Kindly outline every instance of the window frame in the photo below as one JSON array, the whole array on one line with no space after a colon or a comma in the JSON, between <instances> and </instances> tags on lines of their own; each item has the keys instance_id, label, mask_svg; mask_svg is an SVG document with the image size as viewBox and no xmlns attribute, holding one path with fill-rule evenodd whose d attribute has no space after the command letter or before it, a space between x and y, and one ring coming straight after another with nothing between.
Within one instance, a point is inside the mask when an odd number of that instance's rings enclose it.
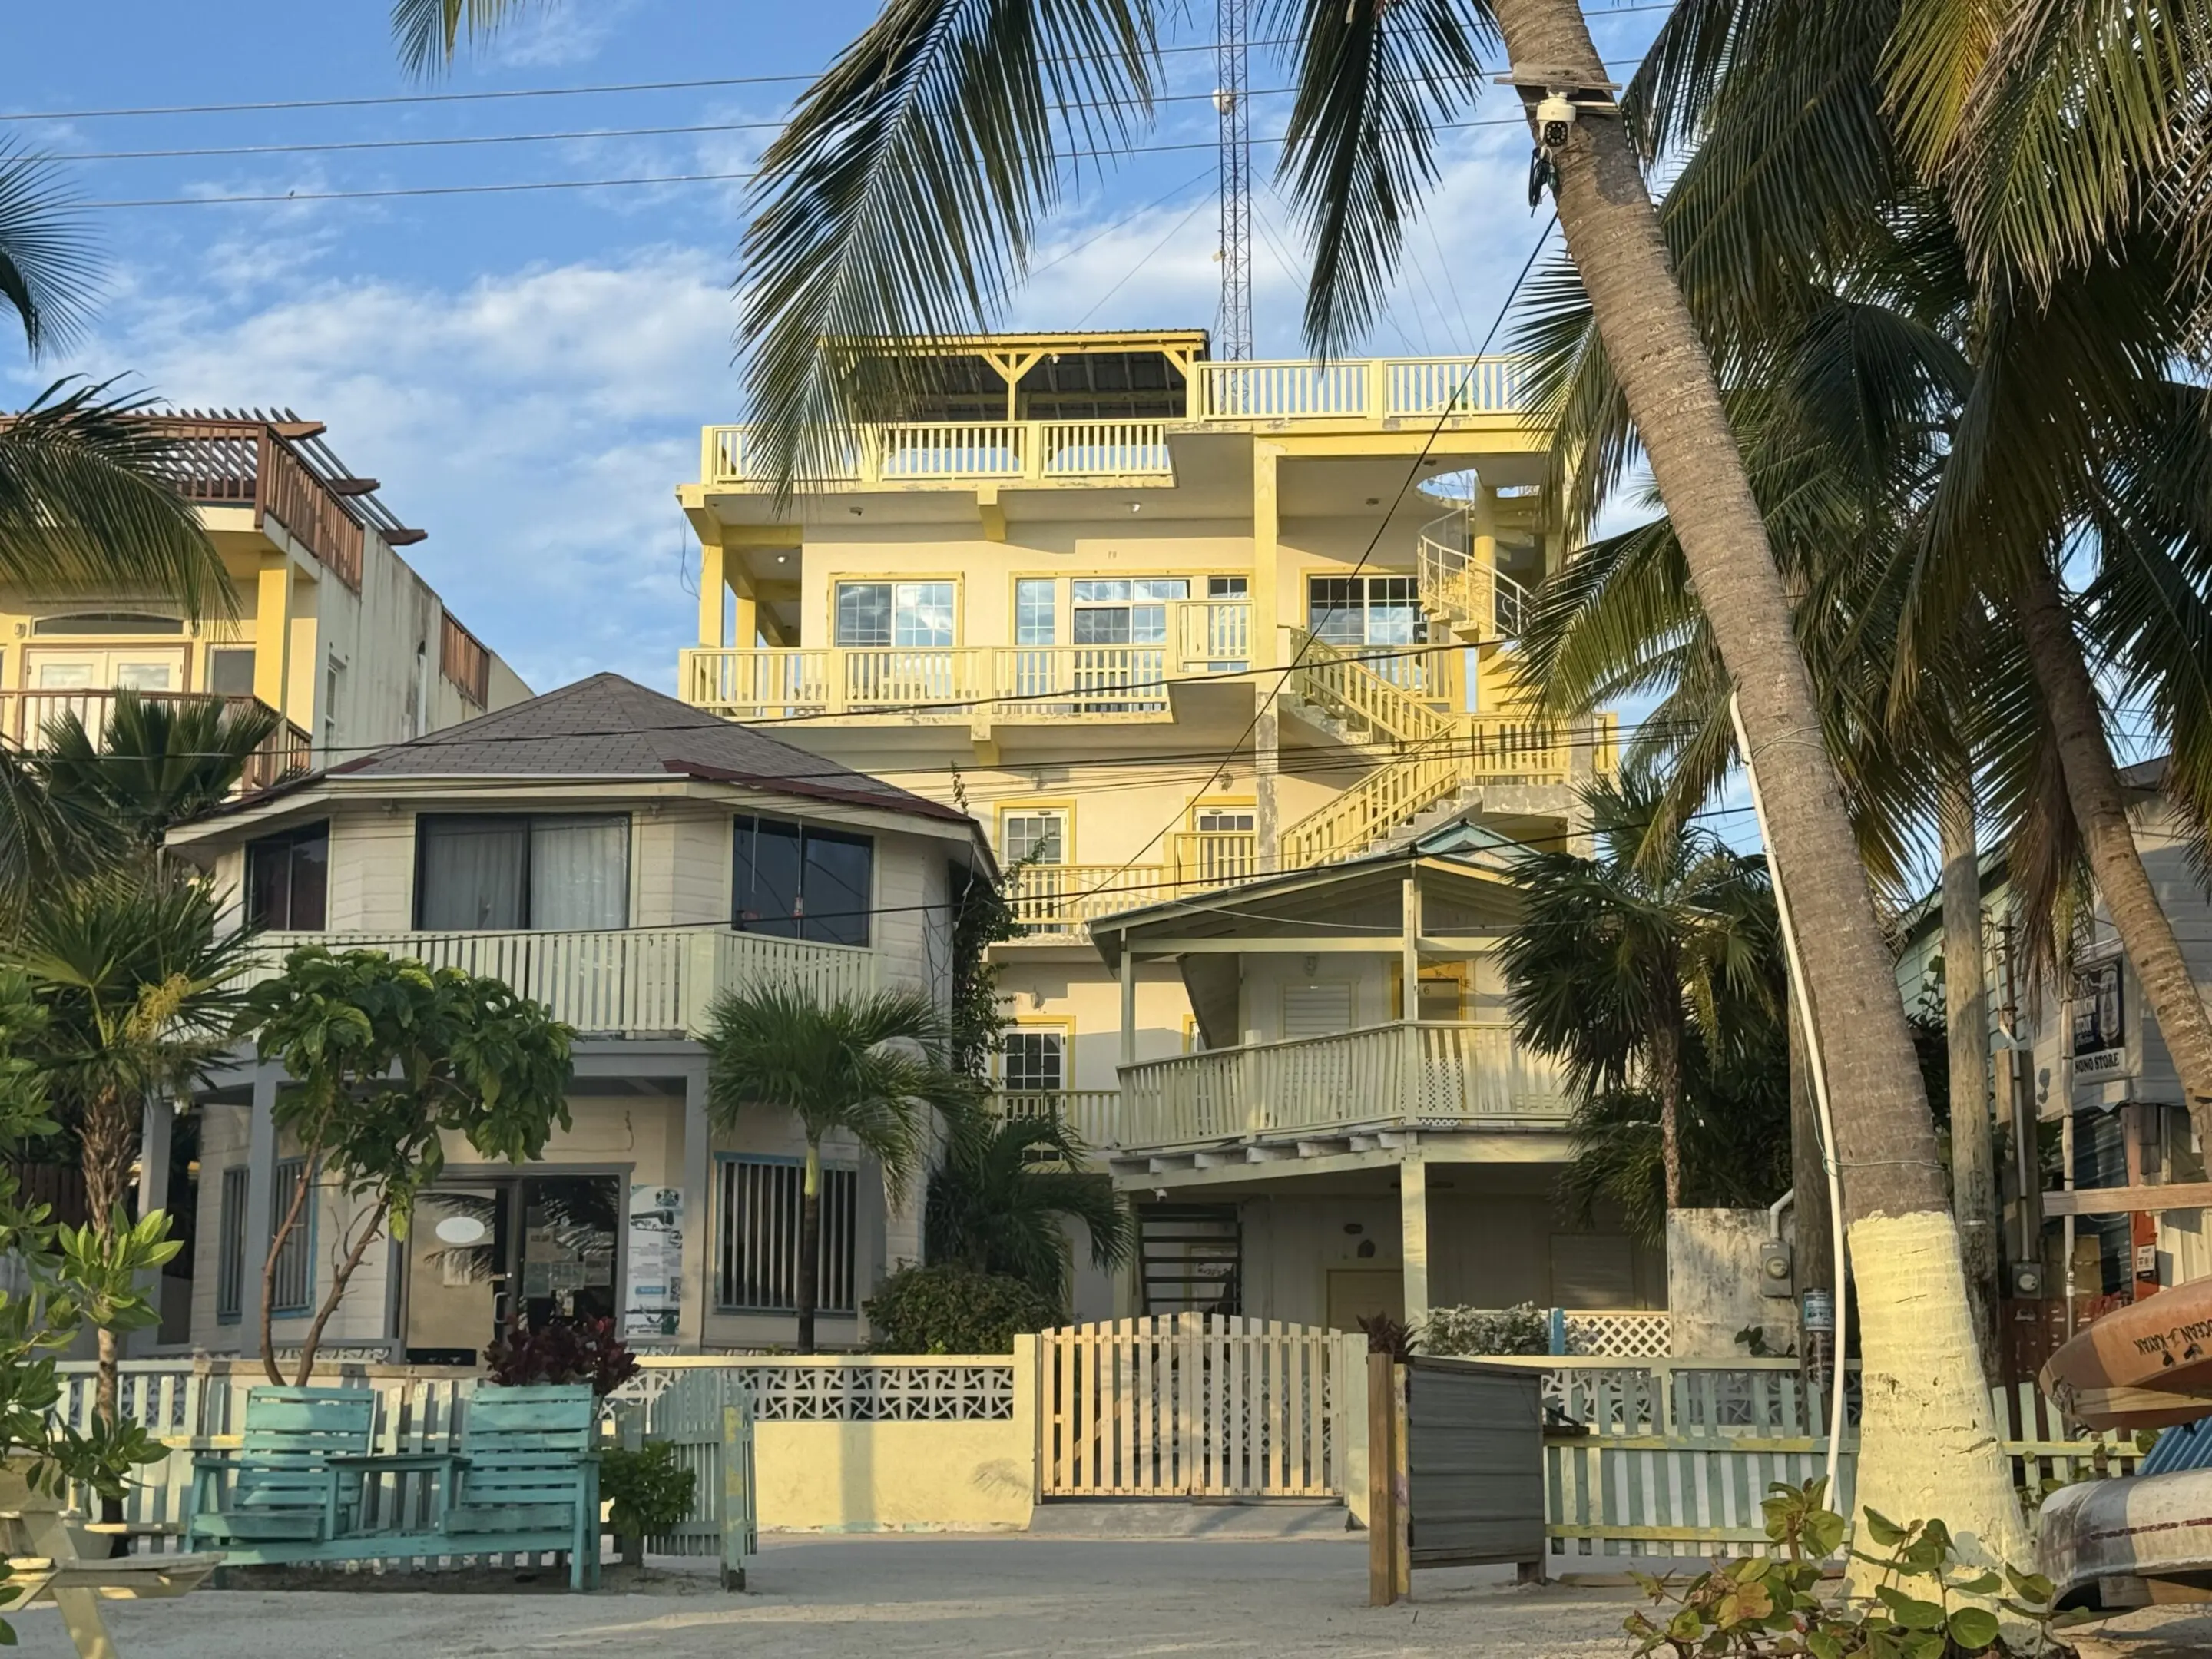
<instances>
[{"instance_id":1,"label":"window frame","mask_svg":"<svg viewBox=\"0 0 2212 1659\"><path fill-rule=\"evenodd\" d=\"M769 813L739 812L731 815L732 836L726 866L730 876L728 922L733 931L862 949L874 948L874 922L880 878L880 837L869 832ZM806 928L811 919L806 909L806 874L811 866L806 848L810 836L864 847L868 859L868 889L860 916L861 939L858 941L809 935ZM741 826L749 823L756 828L767 823L794 828L798 832L798 882L793 914L787 917L757 917L749 921L740 914L739 859L742 847ZM793 925L787 933L765 923Z\"/></svg>"},{"instance_id":2,"label":"window frame","mask_svg":"<svg viewBox=\"0 0 2212 1659\"><path fill-rule=\"evenodd\" d=\"M636 853L635 814L627 810L602 812L523 811L507 812L419 812L416 814L410 915L412 931L496 933L514 932L629 932L635 911ZM425 844L432 825L459 820L517 822L522 826L522 854L520 876L524 922L517 928L430 928L424 921ZM546 929L537 927L532 918L533 827L538 820L582 817L621 819L624 830L623 920L617 928Z\"/></svg>"},{"instance_id":3,"label":"window frame","mask_svg":"<svg viewBox=\"0 0 2212 1659\"><path fill-rule=\"evenodd\" d=\"M1018 1018L1001 1032L1000 1043L994 1057L995 1080L1001 1094L1021 1095L1065 1093L1074 1090L1075 1023L1072 1018L1060 1017L1024 1018ZM1058 1041L1060 1084L1055 1088L1016 1087L1008 1074L1008 1047L1012 1039L1026 1036L1051 1038Z\"/></svg>"},{"instance_id":4,"label":"window frame","mask_svg":"<svg viewBox=\"0 0 2212 1659\"><path fill-rule=\"evenodd\" d=\"M803 1157L719 1150L714 1154L712 1251L709 1262L714 1314L738 1316L791 1317L795 1316L799 1206L803 1200ZM737 1168L740 1166L791 1171L787 1229L779 1221L778 1250L788 1252L788 1273L794 1297L789 1305L726 1299L747 1282L735 1258L738 1241L733 1218ZM823 1158L822 1222L825 1235L840 1224L831 1191L833 1182L844 1189L842 1223L846 1229L842 1286L835 1285L835 1240L824 1237L817 1287L817 1317L856 1320L866 1290L860 1245L859 1169L857 1164ZM756 1273L750 1283L759 1286L766 1274ZM841 1304L830 1301L836 1293L845 1297Z\"/></svg>"},{"instance_id":5,"label":"window frame","mask_svg":"<svg viewBox=\"0 0 2212 1659\"><path fill-rule=\"evenodd\" d=\"M1060 858L1044 868L1075 864L1076 811L1074 800L1066 799L997 803L993 847L1003 866L1010 867L1017 861L1008 854L1007 823L1012 818L1056 817L1060 823Z\"/></svg>"},{"instance_id":6,"label":"window frame","mask_svg":"<svg viewBox=\"0 0 2212 1659\"><path fill-rule=\"evenodd\" d=\"M249 841L245 847L243 908L248 924L268 931L289 933L321 933L329 931L331 820L325 818ZM320 918L309 927L298 924L296 905L296 850L318 840L323 846L323 890ZM256 854L272 855L280 846L286 853L284 922L276 926L259 912L256 877Z\"/></svg>"},{"instance_id":7,"label":"window frame","mask_svg":"<svg viewBox=\"0 0 2212 1659\"><path fill-rule=\"evenodd\" d=\"M957 573L880 574L855 573L834 576L830 582L828 629L830 643L835 648L854 650L895 650L923 652L957 649L962 645L963 599L963 585ZM942 644L902 644L898 640L898 589L940 586L949 589L949 638ZM881 641L849 641L842 635L842 594L849 588L882 586L890 590L887 618L888 638Z\"/></svg>"}]
</instances>

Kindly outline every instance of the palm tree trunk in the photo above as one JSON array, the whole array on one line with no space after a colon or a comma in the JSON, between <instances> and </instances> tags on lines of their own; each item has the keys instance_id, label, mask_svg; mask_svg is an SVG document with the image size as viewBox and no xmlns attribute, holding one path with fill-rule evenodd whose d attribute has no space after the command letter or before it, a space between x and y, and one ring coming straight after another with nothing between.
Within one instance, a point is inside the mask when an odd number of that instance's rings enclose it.
<instances>
[{"instance_id":1,"label":"palm tree trunk","mask_svg":"<svg viewBox=\"0 0 2212 1659\"><path fill-rule=\"evenodd\" d=\"M1679 1022L1662 1019L1655 1025L1650 1038L1652 1083L1658 1106L1666 1206L1670 1212L1683 1206L1680 1118L1682 1089L1681 1052L1682 1033Z\"/></svg>"},{"instance_id":2,"label":"palm tree trunk","mask_svg":"<svg viewBox=\"0 0 2212 1659\"><path fill-rule=\"evenodd\" d=\"M2014 593L2030 663L2052 723L2069 797L2100 896L2110 915L2174 1064L2201 1144L2212 1146L2212 1019L2143 865L2128 817L2124 794L2107 743L2095 691L2057 581L2039 562Z\"/></svg>"},{"instance_id":3,"label":"palm tree trunk","mask_svg":"<svg viewBox=\"0 0 2212 1659\"><path fill-rule=\"evenodd\" d=\"M1784 1010L1789 1043L1794 1231L1793 1275L1801 1297L1806 1291L1822 1290L1836 1293L1832 1237L1833 1225L1817 1107L1802 1023L1793 1008Z\"/></svg>"},{"instance_id":4,"label":"palm tree trunk","mask_svg":"<svg viewBox=\"0 0 2212 1659\"><path fill-rule=\"evenodd\" d=\"M110 1091L89 1103L80 1127L80 1153L90 1226L104 1245L113 1242L118 1212L125 1206L130 1165L137 1149L137 1124L131 1120L126 1103ZM119 1422L119 1367L122 1348L119 1333L104 1325L96 1330L96 1364L94 1407L95 1420L111 1425ZM112 1524L124 1520L121 1499L102 1495L100 1515L103 1523ZM125 1553L127 1540L111 1539L111 1554Z\"/></svg>"},{"instance_id":5,"label":"palm tree trunk","mask_svg":"<svg viewBox=\"0 0 2212 1659\"><path fill-rule=\"evenodd\" d=\"M796 1291L797 1316L796 1347L800 1354L812 1354L816 1350L816 1319L818 1295L820 1237L820 1161L818 1144L811 1137L807 1142L804 1170Z\"/></svg>"},{"instance_id":6,"label":"palm tree trunk","mask_svg":"<svg viewBox=\"0 0 2212 1659\"><path fill-rule=\"evenodd\" d=\"M1843 1106L1836 1128L1860 1302L1865 1407L1857 1498L1886 1513L1946 1516L1971 1559L2027 1559L2027 1540L1976 1351L1954 1224L1899 998L1782 584L1705 351L1674 282L1648 188L1619 118L1597 114L1578 120L1559 160L1558 217L1725 666L1737 691L1773 842L1770 849L1787 890L1832 1097ZM1496 0L1495 11L1515 64L1543 67L1589 87L1607 78L1576 0Z\"/></svg>"},{"instance_id":7,"label":"palm tree trunk","mask_svg":"<svg viewBox=\"0 0 2212 1659\"><path fill-rule=\"evenodd\" d=\"M1993 1379L1999 1376L1996 1294L1999 1254L1997 1206L1988 1072L1990 1018L1984 982L1980 885L1972 774L1963 758L1942 776L1937 811L1942 862L1941 900L1948 1061L1954 1205L1960 1235L1961 1257L1984 1370Z\"/></svg>"}]
</instances>

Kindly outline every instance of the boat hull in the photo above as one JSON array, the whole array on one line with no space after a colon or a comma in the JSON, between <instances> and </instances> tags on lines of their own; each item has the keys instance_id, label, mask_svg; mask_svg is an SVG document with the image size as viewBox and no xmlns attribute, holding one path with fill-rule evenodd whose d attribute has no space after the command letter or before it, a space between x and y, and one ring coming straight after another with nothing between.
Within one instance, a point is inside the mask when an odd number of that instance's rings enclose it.
<instances>
[{"instance_id":1,"label":"boat hull","mask_svg":"<svg viewBox=\"0 0 2212 1659\"><path fill-rule=\"evenodd\" d=\"M2085 1481L2057 1490L2042 1504L2038 1521L2039 1570L2056 1584L2062 1606L2083 1601L2091 1587L2106 1579L2126 1577L2202 1588L2212 1587L2212 1470L2195 1469L2146 1477Z\"/></svg>"},{"instance_id":2,"label":"boat hull","mask_svg":"<svg viewBox=\"0 0 2212 1659\"><path fill-rule=\"evenodd\" d=\"M2104 1316L2055 1352L2044 1367L2039 1380L2044 1392L2068 1415L2096 1428L2155 1428L2190 1422L2204 1416L2212 1397L2212 1280L2203 1280L2163 1291Z\"/></svg>"}]
</instances>

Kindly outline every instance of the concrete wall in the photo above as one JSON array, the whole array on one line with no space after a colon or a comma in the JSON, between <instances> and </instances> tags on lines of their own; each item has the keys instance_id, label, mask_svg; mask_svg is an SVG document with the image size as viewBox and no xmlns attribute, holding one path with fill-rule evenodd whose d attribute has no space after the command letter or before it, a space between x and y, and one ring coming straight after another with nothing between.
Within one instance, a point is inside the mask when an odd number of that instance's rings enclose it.
<instances>
[{"instance_id":1,"label":"concrete wall","mask_svg":"<svg viewBox=\"0 0 2212 1659\"><path fill-rule=\"evenodd\" d=\"M1735 1359L1746 1357L1746 1347L1735 1340L1738 1332L1754 1326L1765 1331L1769 1346L1778 1353L1796 1343L1796 1322L1793 1300L1765 1296L1760 1291L1759 1253L1767 1236L1766 1212L1757 1209L1681 1209L1668 1213L1667 1262L1673 1356L1679 1358Z\"/></svg>"},{"instance_id":2,"label":"concrete wall","mask_svg":"<svg viewBox=\"0 0 2212 1659\"><path fill-rule=\"evenodd\" d=\"M1036 1482L1035 1389L1018 1384L1016 1416L1009 1422L759 1423L755 1429L758 1524L768 1529L835 1532L1022 1530L1030 1523Z\"/></svg>"}]
</instances>

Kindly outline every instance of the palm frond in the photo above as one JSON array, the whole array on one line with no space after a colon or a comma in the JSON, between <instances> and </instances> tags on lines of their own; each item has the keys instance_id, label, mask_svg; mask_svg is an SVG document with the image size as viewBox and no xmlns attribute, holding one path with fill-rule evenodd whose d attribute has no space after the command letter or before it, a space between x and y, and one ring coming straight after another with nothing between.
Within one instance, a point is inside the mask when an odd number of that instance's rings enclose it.
<instances>
[{"instance_id":1,"label":"palm frond","mask_svg":"<svg viewBox=\"0 0 2212 1659\"><path fill-rule=\"evenodd\" d=\"M402 64L412 75L425 78L439 74L452 62L464 37L473 44L492 36L537 0L392 0L390 27Z\"/></svg>"},{"instance_id":2,"label":"palm frond","mask_svg":"<svg viewBox=\"0 0 2212 1659\"><path fill-rule=\"evenodd\" d=\"M808 91L761 161L743 254L739 332L754 436L766 471L786 493L798 479L836 477L850 430L927 386L928 369L912 355L882 349L988 327L1027 263L1036 221L1060 199L1068 176L1062 145L1093 150L1121 147L1150 113L1158 70L1154 7L1146 0L894 0Z\"/></svg>"},{"instance_id":3,"label":"palm frond","mask_svg":"<svg viewBox=\"0 0 2212 1659\"><path fill-rule=\"evenodd\" d=\"M1286 123L1278 177L1313 241L1315 252L1304 313L1306 342L1316 356L1331 357L1362 339L1393 283L1406 232L1439 174L1435 155L1438 127L1459 116L1481 88L1482 52L1497 48L1500 37L1486 0L1270 0L1261 25L1267 35L1291 41L1297 94Z\"/></svg>"},{"instance_id":4,"label":"palm frond","mask_svg":"<svg viewBox=\"0 0 2212 1659\"><path fill-rule=\"evenodd\" d=\"M155 592L181 605L191 617L226 612L236 601L224 567L194 512L167 480L163 469L172 447L144 418L144 401L112 395L112 385L61 382L50 386L24 411L0 422L0 580L31 588Z\"/></svg>"},{"instance_id":5,"label":"palm frond","mask_svg":"<svg viewBox=\"0 0 2212 1659\"><path fill-rule=\"evenodd\" d=\"M82 325L96 285L97 264L90 235L50 163L9 145L0 145L0 305L13 312L33 355L66 342Z\"/></svg>"}]
</instances>

